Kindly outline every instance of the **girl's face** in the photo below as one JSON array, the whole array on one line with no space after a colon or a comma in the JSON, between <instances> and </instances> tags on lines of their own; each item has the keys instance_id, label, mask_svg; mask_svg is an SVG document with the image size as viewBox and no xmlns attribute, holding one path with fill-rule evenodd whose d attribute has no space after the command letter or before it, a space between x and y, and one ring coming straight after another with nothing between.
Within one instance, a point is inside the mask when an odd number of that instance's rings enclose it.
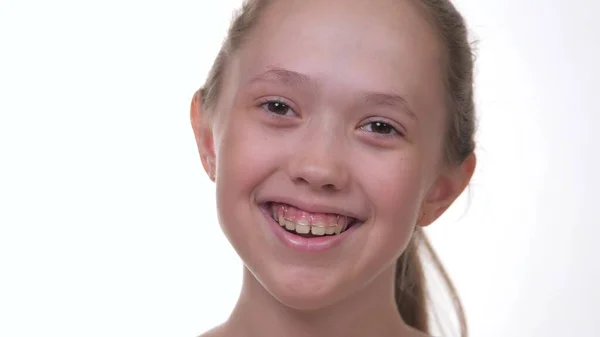
<instances>
[{"instance_id":1,"label":"girl's face","mask_svg":"<svg viewBox=\"0 0 600 337\"><path fill-rule=\"evenodd\" d=\"M224 232L253 275L276 298L294 308L316 308L330 304L360 290L391 267L406 247L416 224L427 225L441 214L464 188L464 184L442 166L443 136L446 124L443 52L432 29L424 19L418 8L406 1L304 0L274 2L261 17L259 24L241 49L237 51L226 67L223 89L210 123L199 122L201 115L195 115L197 137L205 168L216 177L218 215ZM313 238L291 233L313 231Z\"/></svg>"}]
</instances>

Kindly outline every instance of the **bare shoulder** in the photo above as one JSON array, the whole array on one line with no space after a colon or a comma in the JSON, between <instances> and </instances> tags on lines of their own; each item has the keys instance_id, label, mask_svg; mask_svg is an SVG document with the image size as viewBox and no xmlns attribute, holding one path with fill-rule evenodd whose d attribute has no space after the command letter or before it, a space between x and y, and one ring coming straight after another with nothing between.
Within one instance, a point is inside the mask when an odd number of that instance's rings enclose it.
<instances>
[{"instance_id":1,"label":"bare shoulder","mask_svg":"<svg viewBox=\"0 0 600 337\"><path fill-rule=\"evenodd\" d=\"M225 328L221 325L222 326L218 326L204 333L197 337L226 337L224 329Z\"/></svg>"},{"instance_id":2,"label":"bare shoulder","mask_svg":"<svg viewBox=\"0 0 600 337\"><path fill-rule=\"evenodd\" d=\"M411 337L432 337L416 329L412 328L410 329L410 333L406 336Z\"/></svg>"}]
</instances>

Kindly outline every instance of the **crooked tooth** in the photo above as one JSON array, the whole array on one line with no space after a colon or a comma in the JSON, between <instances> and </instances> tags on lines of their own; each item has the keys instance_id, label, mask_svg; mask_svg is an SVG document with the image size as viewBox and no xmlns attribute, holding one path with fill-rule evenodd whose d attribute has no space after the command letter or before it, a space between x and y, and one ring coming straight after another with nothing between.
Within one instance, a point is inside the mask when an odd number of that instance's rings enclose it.
<instances>
[{"instance_id":1,"label":"crooked tooth","mask_svg":"<svg viewBox=\"0 0 600 337\"><path fill-rule=\"evenodd\" d=\"M326 230L325 229L324 227L312 226L311 227L311 234L320 236L325 235Z\"/></svg>"}]
</instances>

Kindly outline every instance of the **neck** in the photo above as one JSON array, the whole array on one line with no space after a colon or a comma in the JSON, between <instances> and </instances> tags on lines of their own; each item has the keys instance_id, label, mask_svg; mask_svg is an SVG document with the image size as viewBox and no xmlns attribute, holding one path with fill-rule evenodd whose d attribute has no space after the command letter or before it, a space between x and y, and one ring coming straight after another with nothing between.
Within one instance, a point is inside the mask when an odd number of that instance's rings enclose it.
<instances>
[{"instance_id":1,"label":"neck","mask_svg":"<svg viewBox=\"0 0 600 337\"><path fill-rule=\"evenodd\" d=\"M238 302L225 326L231 336L257 337L262 336L310 337L327 336L392 336L396 337L413 336L414 332L402 320L397 310L394 300L394 269L393 266L382 273L361 291L343 300L328 307L314 311L304 311L293 309L284 305L271 295L245 267L242 290Z\"/></svg>"}]
</instances>

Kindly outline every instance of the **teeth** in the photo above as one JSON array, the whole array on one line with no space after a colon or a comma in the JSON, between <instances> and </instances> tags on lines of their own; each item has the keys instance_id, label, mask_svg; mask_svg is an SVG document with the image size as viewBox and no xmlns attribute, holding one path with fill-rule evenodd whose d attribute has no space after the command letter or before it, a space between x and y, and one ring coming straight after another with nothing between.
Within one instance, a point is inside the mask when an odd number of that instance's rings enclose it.
<instances>
[{"instance_id":1,"label":"teeth","mask_svg":"<svg viewBox=\"0 0 600 337\"><path fill-rule=\"evenodd\" d=\"M286 229L290 231L295 231L295 223L292 222L287 220L284 220L285 226Z\"/></svg>"},{"instance_id":2,"label":"teeth","mask_svg":"<svg viewBox=\"0 0 600 337\"><path fill-rule=\"evenodd\" d=\"M325 235L326 229L323 227L311 226L311 234L319 236Z\"/></svg>"},{"instance_id":3,"label":"teeth","mask_svg":"<svg viewBox=\"0 0 600 337\"><path fill-rule=\"evenodd\" d=\"M340 228L340 231L344 231L346 230L349 223L347 217L339 216L337 218L337 223Z\"/></svg>"},{"instance_id":4,"label":"teeth","mask_svg":"<svg viewBox=\"0 0 600 337\"><path fill-rule=\"evenodd\" d=\"M307 224L296 223L295 230L298 234L309 234L311 231L311 226Z\"/></svg>"},{"instance_id":5,"label":"teeth","mask_svg":"<svg viewBox=\"0 0 600 337\"><path fill-rule=\"evenodd\" d=\"M274 220L280 224L280 226L291 232L295 232L299 234L311 234L316 236L331 235L338 235L347 229L349 219L345 216L337 215L314 215L303 213L299 210L295 209L289 209L287 206L271 208L271 214ZM289 220L294 219L295 221Z\"/></svg>"},{"instance_id":6,"label":"teeth","mask_svg":"<svg viewBox=\"0 0 600 337\"><path fill-rule=\"evenodd\" d=\"M299 234L312 234L318 236L339 234L343 231L342 226L338 225L321 226L311 225L305 220L301 220L297 223L286 219L281 215L277 221L280 225L282 227L289 231L295 232Z\"/></svg>"}]
</instances>

